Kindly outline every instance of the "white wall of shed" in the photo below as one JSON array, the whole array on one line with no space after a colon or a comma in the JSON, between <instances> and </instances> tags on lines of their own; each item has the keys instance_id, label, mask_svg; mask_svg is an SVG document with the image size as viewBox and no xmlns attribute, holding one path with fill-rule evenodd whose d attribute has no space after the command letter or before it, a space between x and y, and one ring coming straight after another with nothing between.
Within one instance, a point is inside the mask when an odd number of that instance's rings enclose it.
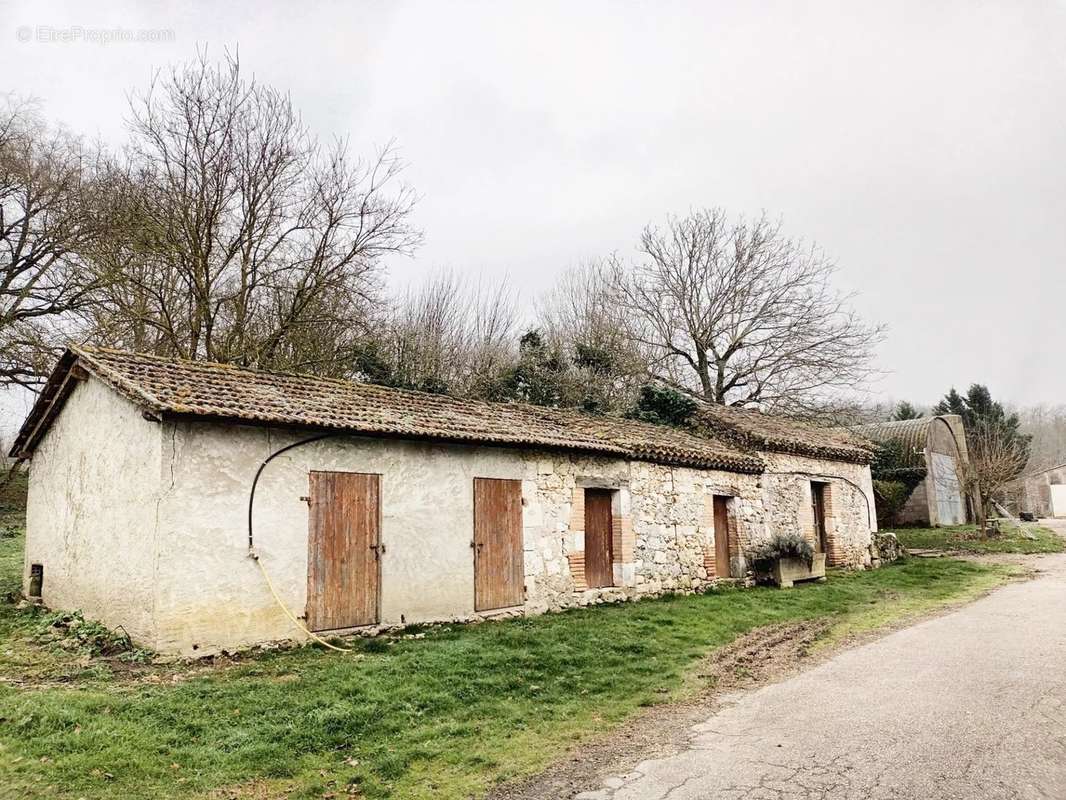
<instances>
[{"instance_id":1,"label":"white wall of shed","mask_svg":"<svg viewBox=\"0 0 1066 800\"><path fill-rule=\"evenodd\" d=\"M469 618L474 614L472 538L474 477L522 479L522 486L527 613L592 602L699 588L706 579L702 548L708 536L701 530L705 493L739 493L744 499L739 521L742 539L749 542L769 534L771 508L792 524L809 511L809 502L774 490L780 479L666 467L651 464L480 446L462 446L343 436L305 445L283 454L268 465L257 490L254 514L255 548L283 601L296 616L304 616L307 597L308 521L308 473L313 470L375 473L381 476L381 541L387 547L381 562L381 623L394 624ZM161 505L157 599L158 645L167 652L202 653L303 636L277 605L247 549L247 503L254 472L268 455L310 434L267 428L203 422L178 422L164 425L163 473L166 477ZM637 542L632 585L585 592L575 587L568 568L571 504L576 489L590 484L628 487ZM838 500L840 533L852 565L862 565L870 539L864 496L872 497L868 466L769 455L776 469L838 474L859 483L858 491L841 484Z\"/></svg>"},{"instance_id":2,"label":"white wall of shed","mask_svg":"<svg viewBox=\"0 0 1066 800\"><path fill-rule=\"evenodd\" d=\"M125 629L135 641L154 647L154 598L157 500L160 486L161 425L143 419L140 409L92 376L76 386L30 460L23 591L28 591L30 564L44 565L43 601L50 609L82 611L87 618L99 620L109 627Z\"/></svg>"},{"instance_id":3,"label":"white wall of shed","mask_svg":"<svg viewBox=\"0 0 1066 800\"><path fill-rule=\"evenodd\" d=\"M381 475L381 540L387 550L382 558L381 622L386 625L466 617L474 613L472 535L474 477L522 479L527 465L517 453L499 448L454 446L345 436L304 445L279 456L268 465L257 488L254 512L255 549L282 599L296 616L304 616L307 597L308 505L300 498L308 494L308 475L311 470L372 473ZM270 454L311 434L256 427L193 422L166 423L164 463L170 477L161 510L160 575L158 584L160 648L170 651L207 652L272 640L303 637L274 600L247 549L247 515L249 491L257 468Z\"/></svg>"}]
</instances>

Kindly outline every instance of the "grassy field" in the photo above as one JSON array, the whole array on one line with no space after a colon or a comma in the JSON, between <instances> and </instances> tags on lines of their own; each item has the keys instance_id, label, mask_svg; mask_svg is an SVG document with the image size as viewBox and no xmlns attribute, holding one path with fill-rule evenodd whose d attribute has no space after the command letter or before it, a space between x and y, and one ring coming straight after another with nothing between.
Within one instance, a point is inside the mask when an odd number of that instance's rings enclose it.
<instances>
[{"instance_id":1,"label":"grassy field","mask_svg":"<svg viewBox=\"0 0 1066 800\"><path fill-rule=\"evenodd\" d=\"M785 621L832 617L831 637L868 629L976 595L1008 579L1008 569L943 559L910 561L869 573L833 573L827 583L800 586L790 591L725 589L702 595L661 599L488 624L437 628L360 642L356 654L337 654L310 647L264 653L220 665L130 666L35 641L44 613L3 603L0 615L0 797L38 798L293 797L437 798L479 796L498 782L542 769L578 740L609 729L644 706L671 701L698 689L697 665L711 650L758 626ZM2 585L12 586L21 563L19 538L0 539Z\"/></svg>"},{"instance_id":2,"label":"grassy field","mask_svg":"<svg viewBox=\"0 0 1066 800\"><path fill-rule=\"evenodd\" d=\"M981 537L973 525L938 528L902 528L894 531L902 545L909 549L927 549L971 553L1009 553L1030 554L1066 552L1066 540L1047 528L1031 525L1005 527L1000 534Z\"/></svg>"}]
</instances>

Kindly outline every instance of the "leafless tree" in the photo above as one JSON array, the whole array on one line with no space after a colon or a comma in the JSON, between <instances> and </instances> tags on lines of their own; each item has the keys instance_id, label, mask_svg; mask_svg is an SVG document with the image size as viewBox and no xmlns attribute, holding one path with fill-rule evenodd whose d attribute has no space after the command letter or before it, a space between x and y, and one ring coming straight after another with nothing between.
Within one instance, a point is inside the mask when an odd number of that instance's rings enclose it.
<instances>
[{"instance_id":1,"label":"leafless tree","mask_svg":"<svg viewBox=\"0 0 1066 800\"><path fill-rule=\"evenodd\" d=\"M998 498L1005 486L1022 472L1028 458L1029 452L1026 440L1012 433L1001 424L982 420L973 425L966 433L970 459L964 480L968 493L979 501L978 518L980 529L985 534L987 512L992 506L992 500Z\"/></svg>"},{"instance_id":2,"label":"leafless tree","mask_svg":"<svg viewBox=\"0 0 1066 800\"><path fill-rule=\"evenodd\" d=\"M147 92L131 96L129 163L126 170L125 219L98 266L113 279L97 324L97 338L120 345L187 357L328 374L350 374L357 345L367 333L375 304L381 301L381 260L392 254L410 254L422 239L409 220L415 198L411 190L398 182L403 165L390 146L367 161L351 159L343 142L320 146L283 92L244 78L236 57L215 64L202 52L198 60L158 75Z\"/></svg>"},{"instance_id":3,"label":"leafless tree","mask_svg":"<svg viewBox=\"0 0 1066 800\"><path fill-rule=\"evenodd\" d=\"M100 192L100 154L84 147L77 138L47 125L32 102L0 98L0 386L20 385L34 390L47 374L57 350L79 325L79 316L91 302L98 284L88 276L84 258L108 223L106 193Z\"/></svg>"},{"instance_id":4,"label":"leafless tree","mask_svg":"<svg viewBox=\"0 0 1066 800\"><path fill-rule=\"evenodd\" d=\"M719 404L760 404L770 409L798 412L819 408L837 393L860 386L871 376L873 348L882 339L883 329L863 323L850 308L850 297L836 292L830 283L836 267L817 248L786 238L779 225L762 216L752 221L730 221L722 209L708 209L669 219L664 229L650 225L643 232L638 249L642 257L631 267L614 258L612 282L631 340L649 354L652 370L664 379Z\"/></svg>"},{"instance_id":5,"label":"leafless tree","mask_svg":"<svg viewBox=\"0 0 1066 800\"><path fill-rule=\"evenodd\" d=\"M1021 421L1021 431L1032 437L1029 462L1026 467L1026 471L1035 471L1066 463L1066 405L1039 404L1034 406L1016 409Z\"/></svg>"},{"instance_id":6,"label":"leafless tree","mask_svg":"<svg viewBox=\"0 0 1066 800\"><path fill-rule=\"evenodd\" d=\"M649 379L649 355L627 335L609 264L593 261L581 264L566 271L556 285L536 303L537 323L549 344L565 354L575 371L574 383L581 388L580 397L607 411L625 409L632 403L640 386Z\"/></svg>"},{"instance_id":7,"label":"leafless tree","mask_svg":"<svg viewBox=\"0 0 1066 800\"><path fill-rule=\"evenodd\" d=\"M378 323L374 336L381 380L397 385L469 396L484 396L494 376L515 359L518 331L516 297L506 280L493 283L482 280L467 281L454 272L443 270L431 275L421 284L409 288L393 303L389 314Z\"/></svg>"}]
</instances>

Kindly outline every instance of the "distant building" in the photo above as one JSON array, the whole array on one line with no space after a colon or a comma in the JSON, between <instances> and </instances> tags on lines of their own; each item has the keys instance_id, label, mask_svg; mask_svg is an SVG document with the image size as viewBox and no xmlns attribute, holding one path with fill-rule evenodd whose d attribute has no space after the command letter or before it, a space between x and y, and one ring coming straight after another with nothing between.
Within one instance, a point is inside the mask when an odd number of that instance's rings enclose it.
<instances>
[{"instance_id":1,"label":"distant building","mask_svg":"<svg viewBox=\"0 0 1066 800\"><path fill-rule=\"evenodd\" d=\"M895 442L901 445L903 460L901 467L922 471L925 475L917 484L901 510L896 514L895 523L903 525L948 526L963 524L976 518L974 501L966 497L964 478L969 456L962 419L957 415L944 415L907 420L868 424L849 429L876 444Z\"/></svg>"},{"instance_id":2,"label":"distant building","mask_svg":"<svg viewBox=\"0 0 1066 800\"><path fill-rule=\"evenodd\" d=\"M1017 511L1031 513L1037 518L1066 517L1066 464L1059 465L1029 472L1015 480L1007 489L1008 504L1014 506Z\"/></svg>"}]
</instances>

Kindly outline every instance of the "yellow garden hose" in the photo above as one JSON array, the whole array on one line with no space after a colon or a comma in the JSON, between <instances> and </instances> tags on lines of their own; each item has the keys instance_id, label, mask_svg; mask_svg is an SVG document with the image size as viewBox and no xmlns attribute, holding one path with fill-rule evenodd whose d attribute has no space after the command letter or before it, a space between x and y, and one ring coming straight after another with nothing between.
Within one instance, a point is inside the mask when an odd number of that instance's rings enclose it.
<instances>
[{"instance_id":1,"label":"yellow garden hose","mask_svg":"<svg viewBox=\"0 0 1066 800\"><path fill-rule=\"evenodd\" d=\"M257 553L253 551L248 554L259 567L266 581L273 598L297 628L304 632L309 637L325 647L338 652L352 652L351 648L345 648L333 645L311 631L292 613L279 596L270 578Z\"/></svg>"},{"instance_id":2,"label":"yellow garden hose","mask_svg":"<svg viewBox=\"0 0 1066 800\"><path fill-rule=\"evenodd\" d=\"M346 648L335 646L309 630L287 607L278 594L267 572L254 548L253 527L253 516L254 500L258 483L265 468L273 459L290 450L303 445L313 443L328 438L345 435L337 432L328 432L297 441L279 449L267 457L260 465L253 479L249 495L247 518L247 532L248 554L258 565L266 581L270 591L274 599L294 625L312 639L325 647L338 652L352 652L351 648Z\"/></svg>"}]
</instances>

